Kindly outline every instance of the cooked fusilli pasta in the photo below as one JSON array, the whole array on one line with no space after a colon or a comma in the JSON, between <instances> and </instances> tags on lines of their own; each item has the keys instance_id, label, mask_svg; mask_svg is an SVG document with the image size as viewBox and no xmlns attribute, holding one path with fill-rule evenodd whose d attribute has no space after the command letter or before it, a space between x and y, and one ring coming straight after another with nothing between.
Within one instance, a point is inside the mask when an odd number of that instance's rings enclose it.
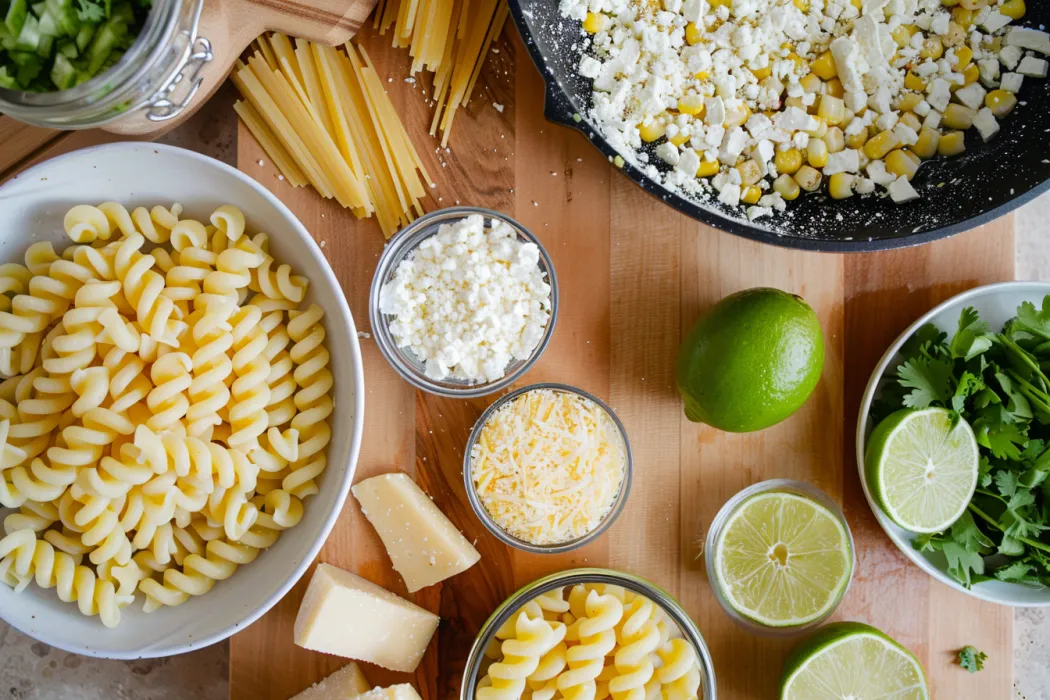
<instances>
[{"instance_id":1,"label":"cooked fusilli pasta","mask_svg":"<svg viewBox=\"0 0 1050 700\"><path fill-rule=\"evenodd\" d=\"M251 561L303 518L303 498L317 492L317 478L325 468L333 385L320 306L298 309L308 282L272 259L266 234L246 235L245 217L235 206L219 206L205 223L184 217L181 206L128 209L117 202L72 207L63 224L73 244L58 255L50 243L35 243L25 254L25 264L0 264L0 376L10 378L0 382L0 506L17 510L4 517L0 551L0 580L19 590L33 581L112 627L120 621L120 611L141 592L147 612L203 594ZM534 665L564 636L565 627L534 607L508 648L522 653L528 640L539 648Z\"/></svg>"}]
</instances>

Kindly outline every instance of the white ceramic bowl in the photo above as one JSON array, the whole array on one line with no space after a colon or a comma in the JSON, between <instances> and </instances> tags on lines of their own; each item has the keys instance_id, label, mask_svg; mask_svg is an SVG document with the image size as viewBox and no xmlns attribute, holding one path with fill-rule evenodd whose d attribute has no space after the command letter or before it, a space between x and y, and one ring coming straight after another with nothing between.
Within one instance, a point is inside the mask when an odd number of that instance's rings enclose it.
<instances>
[{"instance_id":1,"label":"white ceramic bowl","mask_svg":"<svg viewBox=\"0 0 1050 700\"><path fill-rule=\"evenodd\" d=\"M929 574L945 584L974 597L1000 604L1014 606L1050 606L1050 589L1029 587L1000 581L989 581L976 584L970 589L964 588L945 572L946 565L940 553L921 553L911 545L916 535L896 525L886 516L873 499L866 480L864 454L868 437L874 427L869 420L869 410L884 381L893 379L896 366L900 362L899 349L916 330L927 323L932 323L951 337L957 328L959 316L963 308L973 306L994 333L1000 331L1004 323L1015 316L1017 307L1024 301L1032 301L1039 308L1045 295L1050 294L1050 282L1006 282L968 290L942 303L918 319L902 333L884 354L870 379L862 399L857 428L856 443L858 469L865 496L878 522L890 538L905 556Z\"/></svg>"},{"instance_id":2,"label":"white ceramic bowl","mask_svg":"<svg viewBox=\"0 0 1050 700\"><path fill-rule=\"evenodd\" d=\"M319 480L320 493L305 500L305 516L297 526L284 532L276 544L203 596L192 598L182 605L147 614L141 611L141 594L134 604L122 610L120 626L107 630L97 617L83 617L74 605L59 601L54 590L40 590L33 582L18 595L0 583L0 614L10 625L43 642L74 653L111 658L157 657L187 652L225 639L260 617L292 587L313 560L336 521L351 484L361 441L364 397L362 361L355 326L338 281L308 231L278 199L247 176L219 161L182 149L146 143L121 143L80 150L36 166L0 188L0 262L19 261L29 243L48 239L63 247L70 244L63 231L63 215L71 205L112 200L131 205L182 203L186 215L204 220L217 205L232 204L244 211L250 232L269 232L273 255L310 279L308 299L324 307L328 346L333 360L335 412L330 419L334 427L326 471Z\"/></svg>"}]
</instances>

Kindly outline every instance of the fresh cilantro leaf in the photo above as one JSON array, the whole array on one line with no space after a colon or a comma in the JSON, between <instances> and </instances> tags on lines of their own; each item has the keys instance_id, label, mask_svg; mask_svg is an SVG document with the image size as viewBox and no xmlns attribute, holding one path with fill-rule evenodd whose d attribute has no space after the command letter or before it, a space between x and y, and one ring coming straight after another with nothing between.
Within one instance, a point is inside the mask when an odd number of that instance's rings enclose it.
<instances>
[{"instance_id":1,"label":"fresh cilantro leaf","mask_svg":"<svg viewBox=\"0 0 1050 700\"><path fill-rule=\"evenodd\" d=\"M76 5L77 17L83 22L97 24L108 18L110 13L110 4L108 0L103 1L97 0L76 0Z\"/></svg>"},{"instance_id":2,"label":"fresh cilantro leaf","mask_svg":"<svg viewBox=\"0 0 1050 700\"><path fill-rule=\"evenodd\" d=\"M1004 423L994 426L978 421L973 426L979 445L988 448L994 457L1000 459L1019 460L1023 449L1027 443L1027 436L1021 429L1014 425Z\"/></svg>"},{"instance_id":3,"label":"fresh cilantro leaf","mask_svg":"<svg viewBox=\"0 0 1050 700\"><path fill-rule=\"evenodd\" d=\"M967 645L957 652L957 657L958 663L962 668L971 673L975 673L983 670L984 662L988 659L987 654L976 649L975 647Z\"/></svg>"},{"instance_id":4,"label":"fresh cilantro leaf","mask_svg":"<svg viewBox=\"0 0 1050 700\"><path fill-rule=\"evenodd\" d=\"M967 361L989 350L993 343L987 324L979 318L977 311L972 307L967 307L961 312L957 331L950 343L950 350L952 358L961 358Z\"/></svg>"},{"instance_id":5,"label":"fresh cilantro leaf","mask_svg":"<svg viewBox=\"0 0 1050 700\"><path fill-rule=\"evenodd\" d=\"M946 334L932 324L924 324L902 345L900 352L905 361L919 356L925 352L937 355L948 354L948 349L945 343Z\"/></svg>"},{"instance_id":6,"label":"fresh cilantro leaf","mask_svg":"<svg viewBox=\"0 0 1050 700\"><path fill-rule=\"evenodd\" d=\"M1000 568L994 574L998 580L1033 585L1041 585L1041 581L1036 574L1036 566L1025 561L1015 561L1010 564Z\"/></svg>"},{"instance_id":7,"label":"fresh cilantro leaf","mask_svg":"<svg viewBox=\"0 0 1050 700\"><path fill-rule=\"evenodd\" d=\"M979 553L983 550L988 550L994 546L993 541L979 529L971 513L967 510L950 528L950 532L952 540L963 547L968 551Z\"/></svg>"},{"instance_id":8,"label":"fresh cilantro leaf","mask_svg":"<svg viewBox=\"0 0 1050 700\"><path fill-rule=\"evenodd\" d=\"M978 485L983 488L988 488L992 483L993 478L991 474L992 466L990 462L986 456L982 455L979 461L979 468Z\"/></svg>"},{"instance_id":9,"label":"fresh cilantro leaf","mask_svg":"<svg viewBox=\"0 0 1050 700\"><path fill-rule=\"evenodd\" d=\"M945 542L948 541L942 533L924 533L916 536L912 543L913 548L921 552L930 552L939 551Z\"/></svg>"},{"instance_id":10,"label":"fresh cilantro leaf","mask_svg":"<svg viewBox=\"0 0 1050 700\"><path fill-rule=\"evenodd\" d=\"M964 547L954 542L944 542L940 547L947 560L948 564L947 573L966 588L970 588L973 582L971 573L980 575L984 575L984 560L979 553L969 551Z\"/></svg>"},{"instance_id":11,"label":"fresh cilantro leaf","mask_svg":"<svg viewBox=\"0 0 1050 700\"><path fill-rule=\"evenodd\" d=\"M951 407L954 412L961 415L964 411L966 399L986 389L986 386L980 377L968 371L964 371L959 377L954 393L951 400Z\"/></svg>"},{"instance_id":12,"label":"fresh cilantro leaf","mask_svg":"<svg viewBox=\"0 0 1050 700\"><path fill-rule=\"evenodd\" d=\"M1012 472L1003 470L996 473L994 479L996 487L1000 494L1007 500L1011 498L1017 491L1017 476Z\"/></svg>"},{"instance_id":13,"label":"fresh cilantro leaf","mask_svg":"<svg viewBox=\"0 0 1050 700\"><path fill-rule=\"evenodd\" d=\"M1013 329L1024 331L1041 338L1050 340L1050 295L1043 299L1041 310L1037 310L1034 304L1028 301L1023 302L1017 309L1017 318Z\"/></svg>"},{"instance_id":14,"label":"fresh cilantro leaf","mask_svg":"<svg viewBox=\"0 0 1050 700\"><path fill-rule=\"evenodd\" d=\"M936 359L924 354L907 361L898 368L899 383L904 387L914 389L902 399L905 406L913 408L925 408L935 403L947 406L952 395L950 384L952 369L951 361L944 359Z\"/></svg>"},{"instance_id":15,"label":"fresh cilantro leaf","mask_svg":"<svg viewBox=\"0 0 1050 700\"><path fill-rule=\"evenodd\" d=\"M1008 398L1008 401L1005 410L1013 417L1011 422L1024 421L1029 421L1032 417L1032 410L1028 400L1022 391L1015 387L1014 381L1005 373L1001 372L997 372L995 376L1001 388Z\"/></svg>"}]
</instances>

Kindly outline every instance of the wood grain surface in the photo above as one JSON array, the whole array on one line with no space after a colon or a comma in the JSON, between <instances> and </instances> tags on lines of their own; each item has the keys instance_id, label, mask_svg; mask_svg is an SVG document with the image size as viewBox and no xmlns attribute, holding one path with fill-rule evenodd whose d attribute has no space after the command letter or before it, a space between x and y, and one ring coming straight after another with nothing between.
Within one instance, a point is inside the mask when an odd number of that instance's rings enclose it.
<instances>
[{"instance_id":1,"label":"wood grain surface","mask_svg":"<svg viewBox=\"0 0 1050 700\"><path fill-rule=\"evenodd\" d=\"M371 340L362 340L366 382L365 438L356 479L397 469L411 474L482 553L482 562L460 576L407 597L442 615L442 627L412 681L427 700L457 697L464 658L485 617L512 591L542 574L579 565L602 565L642 575L676 595L699 625L714 657L719 694L729 698L773 698L783 658L795 642L754 636L737 627L715 603L703 571L700 543L716 510L739 489L766 478L791 477L810 481L842 503L859 548L856 579L835 618L868 621L912 647L927 670L935 698L1008 698L1012 682L1011 612L956 593L908 563L879 528L862 497L852 443L860 394L882 351L908 323L941 300L969 286L1013 278L1013 219L921 248L849 257L775 249L713 230L676 213L629 182L576 132L548 124L542 118L542 84L510 26L489 58L470 108L458 118L448 153L425 134L430 116L423 81L407 84L407 53L389 49L385 38L362 36L407 127L436 182L431 209L467 203L507 212L539 236L554 260L561 288L561 309L553 342L526 382L553 380L574 384L608 400L627 426L635 456L635 481L627 508L606 536L584 550L560 556L533 556L509 550L485 532L466 504L461 471L464 444L474 420L495 397L466 401L439 398L414 391L389 368ZM820 315L828 348L822 383L802 410L779 426L751 435L730 435L685 421L673 384L673 363L680 339L702 311L729 292L762 284L802 294ZM360 326L367 317L366 297L383 238L374 221L359 222L336 205L283 183L244 127L239 132L238 163L290 206L324 247ZM292 643L292 626L306 578L279 605L231 641L231 697L235 700L285 699L342 665L345 660L299 649ZM319 558L406 594L375 534L351 498ZM979 644L991 657L983 673L972 676L951 665L952 652L967 643ZM367 666L372 683L385 683L399 676Z\"/></svg>"}]
</instances>

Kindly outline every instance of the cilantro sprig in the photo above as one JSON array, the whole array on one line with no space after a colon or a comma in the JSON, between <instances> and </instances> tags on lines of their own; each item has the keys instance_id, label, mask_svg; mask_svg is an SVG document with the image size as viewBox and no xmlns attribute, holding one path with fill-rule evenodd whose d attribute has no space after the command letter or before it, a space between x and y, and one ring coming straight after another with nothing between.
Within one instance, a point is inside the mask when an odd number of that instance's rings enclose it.
<instances>
[{"instance_id":1,"label":"cilantro sprig","mask_svg":"<svg viewBox=\"0 0 1050 700\"><path fill-rule=\"evenodd\" d=\"M947 531L917 536L912 545L920 551L940 553L948 574L965 587L991 579L1033 586L1050 586L1050 368L1050 295L1039 306L1025 301L1001 331L995 334L972 306L963 310L952 338L930 324L919 329L901 348L901 360L895 369L896 380L887 384L870 412L875 422L903 407L917 409L935 406L950 410L954 420L966 420L974 430L981 454L978 486L966 512ZM982 654L972 662L978 671L984 658Z\"/></svg>"},{"instance_id":2,"label":"cilantro sprig","mask_svg":"<svg viewBox=\"0 0 1050 700\"><path fill-rule=\"evenodd\" d=\"M972 646L968 645L957 651L957 662L962 668L970 673L975 673L983 670L984 664L988 657L986 653L977 649Z\"/></svg>"}]
</instances>

